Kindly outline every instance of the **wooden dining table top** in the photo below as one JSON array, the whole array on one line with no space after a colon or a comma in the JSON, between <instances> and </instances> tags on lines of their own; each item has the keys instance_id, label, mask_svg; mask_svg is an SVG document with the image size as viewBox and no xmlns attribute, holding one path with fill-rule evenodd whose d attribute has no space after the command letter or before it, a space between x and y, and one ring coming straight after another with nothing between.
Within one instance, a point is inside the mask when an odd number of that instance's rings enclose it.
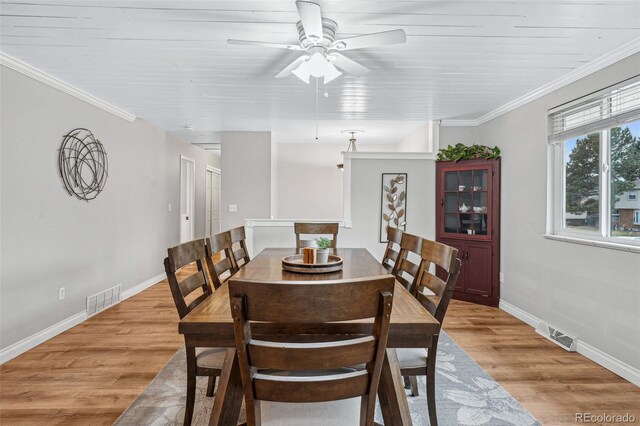
<instances>
[{"instance_id":1,"label":"wooden dining table top","mask_svg":"<svg viewBox=\"0 0 640 426\"><path fill-rule=\"evenodd\" d=\"M282 258L296 253L294 248L267 248L236 273L230 280L238 279L274 282L307 282L311 285L320 285L328 281L361 278L388 275L387 271L365 248L353 248L337 249L336 254L344 259L342 271L320 274L302 274L282 270ZM201 346L235 347L235 342L227 282L225 283L179 322L179 332L199 341ZM403 286L396 281L387 347L394 348L406 347L410 348L431 346L431 337L439 333L439 323ZM265 334L366 334L371 332L372 319L322 324L298 324L293 329L290 324L282 328L272 324L265 325L255 324L252 329L256 335Z\"/></svg>"}]
</instances>

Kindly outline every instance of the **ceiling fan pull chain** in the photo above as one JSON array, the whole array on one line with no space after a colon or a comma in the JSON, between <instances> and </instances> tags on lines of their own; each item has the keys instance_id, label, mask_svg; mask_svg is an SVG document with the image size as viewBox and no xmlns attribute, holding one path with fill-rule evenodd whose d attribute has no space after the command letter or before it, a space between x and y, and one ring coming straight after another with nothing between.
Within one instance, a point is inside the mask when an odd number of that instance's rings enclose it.
<instances>
[{"instance_id":1,"label":"ceiling fan pull chain","mask_svg":"<svg viewBox=\"0 0 640 426\"><path fill-rule=\"evenodd\" d=\"M316 77L316 88L315 92L316 104L316 132L315 139L318 140L318 96L318 84L319 78Z\"/></svg>"}]
</instances>

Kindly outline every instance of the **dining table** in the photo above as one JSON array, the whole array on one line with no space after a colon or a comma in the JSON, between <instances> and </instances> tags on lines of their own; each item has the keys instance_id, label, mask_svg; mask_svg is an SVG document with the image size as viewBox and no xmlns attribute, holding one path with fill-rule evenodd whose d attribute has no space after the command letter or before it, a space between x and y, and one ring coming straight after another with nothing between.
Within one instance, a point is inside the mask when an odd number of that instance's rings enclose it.
<instances>
[{"instance_id":1,"label":"dining table","mask_svg":"<svg viewBox=\"0 0 640 426\"><path fill-rule=\"evenodd\" d=\"M179 322L179 332L184 335L187 348L216 347L227 347L226 355L216 394L209 424L219 426L237 426L244 394L238 361L227 281ZM440 329L438 321L396 280L387 344L378 391L379 402L385 425L412 425L407 399L395 349L400 348L433 348ZM343 267L341 271L319 274L294 273L283 270L282 259L295 253L295 248L266 248L228 280L240 279L266 282L315 281L317 285L334 280L353 279L389 275L388 271L365 248L348 248L338 249L333 252L343 259ZM284 338L288 336L336 334L352 335L371 334L373 319L365 319L321 324L295 324L295 330L267 323L252 324L252 334Z\"/></svg>"}]
</instances>

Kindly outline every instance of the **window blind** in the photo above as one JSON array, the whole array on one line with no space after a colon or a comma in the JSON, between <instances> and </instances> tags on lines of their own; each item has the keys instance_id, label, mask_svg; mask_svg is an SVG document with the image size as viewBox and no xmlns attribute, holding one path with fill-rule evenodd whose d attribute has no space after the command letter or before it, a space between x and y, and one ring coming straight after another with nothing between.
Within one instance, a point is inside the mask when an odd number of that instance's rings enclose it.
<instances>
[{"instance_id":1,"label":"window blind","mask_svg":"<svg viewBox=\"0 0 640 426\"><path fill-rule=\"evenodd\" d=\"M569 105L551 110L549 116L549 143L555 143L575 137L618 126L627 122L640 118L640 80L614 89L609 89L590 96L586 99L573 102Z\"/></svg>"}]
</instances>

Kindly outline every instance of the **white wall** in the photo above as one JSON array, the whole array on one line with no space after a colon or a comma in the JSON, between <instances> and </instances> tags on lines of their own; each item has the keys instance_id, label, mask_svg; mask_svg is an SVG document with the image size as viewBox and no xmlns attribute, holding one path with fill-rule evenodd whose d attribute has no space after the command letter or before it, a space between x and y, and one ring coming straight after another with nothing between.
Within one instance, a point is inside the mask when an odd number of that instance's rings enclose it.
<instances>
[{"instance_id":1,"label":"white wall","mask_svg":"<svg viewBox=\"0 0 640 426\"><path fill-rule=\"evenodd\" d=\"M438 140L439 122L433 121L429 121L419 127L402 139L397 144L397 150L400 152L432 152L438 147L434 147L434 142Z\"/></svg>"},{"instance_id":2,"label":"white wall","mask_svg":"<svg viewBox=\"0 0 640 426\"><path fill-rule=\"evenodd\" d=\"M551 108L634 76L640 68L639 53L480 126L477 130L480 144L498 145L502 151L502 243L501 269L505 275L505 282L501 287L501 299L578 337L584 342L636 368L640 368L640 255L632 253L548 240L543 237L546 225L547 179L547 110Z\"/></svg>"},{"instance_id":3,"label":"white wall","mask_svg":"<svg viewBox=\"0 0 640 426\"><path fill-rule=\"evenodd\" d=\"M311 143L305 144L283 143L272 143L272 152L276 153L272 168L272 178L275 182L273 190L277 191L274 198L277 204L272 210L276 218L295 219L338 220L343 218L343 172L337 169L337 164L343 162L342 152L347 148L343 145L328 143ZM394 144L370 144L358 146L358 152L383 152L396 151L398 147Z\"/></svg>"},{"instance_id":4,"label":"white wall","mask_svg":"<svg viewBox=\"0 0 640 426\"><path fill-rule=\"evenodd\" d=\"M380 243L381 173L407 172L408 176L407 195L407 231L432 239L435 238L435 166L434 160L386 160L352 159L351 199L352 211L352 229L340 228L338 239L338 247L365 247L377 258L381 258L386 244ZM288 226L257 226L252 229L253 253L257 254L267 247L295 247L293 225Z\"/></svg>"},{"instance_id":5,"label":"white wall","mask_svg":"<svg viewBox=\"0 0 640 426\"><path fill-rule=\"evenodd\" d=\"M1 139L1 231L0 344L3 348L84 310L87 296L119 283L125 291L163 272L163 259L166 255L166 248L179 242L179 180L180 154L196 160L196 236L202 236L205 226L204 181L206 164L220 166L217 156L176 139L140 120L130 123L84 102L5 67L0 67ZM87 127L104 144L109 159L109 175L103 192L94 201L86 202L67 195L57 170L57 158L62 136L76 127ZM58 301L58 290L65 286L66 299ZM173 206L172 212L167 211L170 202Z\"/></svg>"},{"instance_id":6,"label":"white wall","mask_svg":"<svg viewBox=\"0 0 640 426\"><path fill-rule=\"evenodd\" d=\"M221 184L222 196L222 229L225 230L243 225L246 218L269 218L271 214L271 136L269 132L221 132L221 166L222 180ZM229 204L237 204L237 213L229 212Z\"/></svg>"},{"instance_id":7,"label":"white wall","mask_svg":"<svg viewBox=\"0 0 640 426\"><path fill-rule=\"evenodd\" d=\"M342 219L343 215L343 172L337 169L337 164L343 161L341 153L345 147L335 144L274 144L277 148L277 156L274 166L272 177L276 177L277 185L277 217L293 219Z\"/></svg>"},{"instance_id":8,"label":"white wall","mask_svg":"<svg viewBox=\"0 0 640 426\"><path fill-rule=\"evenodd\" d=\"M439 148L443 149L450 145L454 146L458 143L462 143L466 145L471 145L479 143L478 127L470 127L448 126L440 126L439 139ZM490 142L486 143L493 147L495 144Z\"/></svg>"}]
</instances>

